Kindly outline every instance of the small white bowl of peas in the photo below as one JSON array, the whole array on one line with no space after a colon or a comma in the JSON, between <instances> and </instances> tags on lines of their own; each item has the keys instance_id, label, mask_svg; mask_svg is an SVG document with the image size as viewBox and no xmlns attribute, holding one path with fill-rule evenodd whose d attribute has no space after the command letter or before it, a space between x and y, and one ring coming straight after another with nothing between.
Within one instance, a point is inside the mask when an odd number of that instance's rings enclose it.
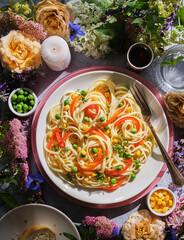
<instances>
[{"instance_id":1,"label":"small white bowl of peas","mask_svg":"<svg viewBox=\"0 0 184 240\"><path fill-rule=\"evenodd\" d=\"M160 217L169 215L175 208L176 204L176 198L174 194L170 189L163 187L156 187L152 189L147 196L146 202L147 200L147 205L150 211L154 214Z\"/></svg>"},{"instance_id":2,"label":"small white bowl of peas","mask_svg":"<svg viewBox=\"0 0 184 240\"><path fill-rule=\"evenodd\" d=\"M38 104L38 100L36 95L35 94L31 89L27 88L16 88L18 89L13 90L10 95L8 100L8 104L11 111L16 115L20 117L25 117L29 116L33 114Z\"/></svg>"}]
</instances>

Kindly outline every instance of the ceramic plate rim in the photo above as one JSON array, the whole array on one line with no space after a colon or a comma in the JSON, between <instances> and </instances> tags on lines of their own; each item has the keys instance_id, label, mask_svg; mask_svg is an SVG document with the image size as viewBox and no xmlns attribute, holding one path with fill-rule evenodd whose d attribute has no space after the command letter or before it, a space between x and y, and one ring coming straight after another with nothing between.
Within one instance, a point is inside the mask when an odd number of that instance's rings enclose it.
<instances>
[{"instance_id":1,"label":"ceramic plate rim","mask_svg":"<svg viewBox=\"0 0 184 240\"><path fill-rule=\"evenodd\" d=\"M127 76L128 78L132 78L135 80L137 80L152 93L156 96L156 99L161 106L163 111L163 113L166 117L167 118L167 116L164 109L163 100L159 93L153 88L153 86L144 79L138 75L125 69L115 68L117 67L102 66L99 66L95 67L90 67L76 71L59 80L45 95L44 98L49 98L57 87L61 86L66 82L76 76L84 75L82 74L87 73L89 74L97 71L108 72L114 72L118 74L122 74ZM64 195L73 200L75 199L77 202L86 204L94 207L98 207L100 206L106 208L114 206L118 206L126 204L132 201L134 201L147 193L149 189L150 189L156 185L156 184L164 173L166 169L166 166L164 162L163 165L158 175L152 183L143 190L134 196L128 199L112 202L108 202L104 204L100 202L96 204L94 202L90 202L84 201L80 198L73 197L71 196L67 196L69 194L65 193L64 194ZM45 170L41 165L40 161L35 144L34 143L36 131L37 124L44 105L45 105L44 99L43 98L39 105L39 107L35 113L33 121L32 134L33 151L37 166L41 172L47 179L52 185L56 185L51 179L49 180L50 177L47 176L47 172L45 175ZM172 150L173 130L173 126L169 120L169 119L166 119L170 133L170 140L168 144L169 146L169 152L173 151ZM58 187L58 186L54 186L54 187L60 194L62 190Z\"/></svg>"}]
</instances>

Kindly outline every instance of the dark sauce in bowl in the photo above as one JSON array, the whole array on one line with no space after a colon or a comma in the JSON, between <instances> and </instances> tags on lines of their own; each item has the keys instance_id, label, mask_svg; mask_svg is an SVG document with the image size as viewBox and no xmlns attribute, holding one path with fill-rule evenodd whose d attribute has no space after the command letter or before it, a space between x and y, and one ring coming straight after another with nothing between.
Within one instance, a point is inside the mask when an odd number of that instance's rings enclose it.
<instances>
[{"instance_id":1,"label":"dark sauce in bowl","mask_svg":"<svg viewBox=\"0 0 184 240\"><path fill-rule=\"evenodd\" d=\"M130 50L129 55L129 59L130 63L136 67L143 67L147 66L150 62L152 58L152 55L149 49L144 46L138 45L139 46L135 46Z\"/></svg>"}]
</instances>

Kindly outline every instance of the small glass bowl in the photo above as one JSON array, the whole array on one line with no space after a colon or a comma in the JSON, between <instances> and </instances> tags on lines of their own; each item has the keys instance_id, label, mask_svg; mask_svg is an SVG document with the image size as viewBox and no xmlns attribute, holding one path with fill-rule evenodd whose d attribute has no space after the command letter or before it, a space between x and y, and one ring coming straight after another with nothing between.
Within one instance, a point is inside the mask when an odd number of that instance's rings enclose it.
<instances>
[{"instance_id":1,"label":"small glass bowl","mask_svg":"<svg viewBox=\"0 0 184 240\"><path fill-rule=\"evenodd\" d=\"M13 90L9 96L8 101L8 105L12 113L20 117L27 117L33 114L36 109L36 108L38 104L38 99L36 95L31 89L27 88L18 88L14 90ZM25 113L20 113L16 111L13 107L11 99L12 99L12 96L19 90L24 90L28 91L28 93L32 94L34 97L34 105L31 110Z\"/></svg>"},{"instance_id":2,"label":"small glass bowl","mask_svg":"<svg viewBox=\"0 0 184 240\"><path fill-rule=\"evenodd\" d=\"M148 208L153 214L161 217L169 215L175 208L176 206L176 198L174 194L170 189L163 187L156 187L152 189L147 196L146 201ZM161 190L169 192L169 193L172 197L173 201L173 204L171 208L165 213L161 213L157 212L154 210L153 209L150 204L150 198L154 192L159 191L157 190Z\"/></svg>"},{"instance_id":3,"label":"small glass bowl","mask_svg":"<svg viewBox=\"0 0 184 240\"><path fill-rule=\"evenodd\" d=\"M156 80L159 86L164 92L179 93L184 93L184 59L180 60L176 65L172 66L168 65L163 65L165 66L159 65L164 61L170 61L172 57L173 58L176 59L177 57L182 56L184 57L184 44L179 44L181 45L176 45L169 48L163 55L159 60L156 66L155 77L156 75Z\"/></svg>"}]
</instances>

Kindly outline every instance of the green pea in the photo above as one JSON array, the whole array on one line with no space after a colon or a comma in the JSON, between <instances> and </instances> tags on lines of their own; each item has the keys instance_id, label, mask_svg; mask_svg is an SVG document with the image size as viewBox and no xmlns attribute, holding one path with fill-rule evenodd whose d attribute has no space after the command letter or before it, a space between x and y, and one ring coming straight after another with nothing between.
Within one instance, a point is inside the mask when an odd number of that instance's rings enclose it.
<instances>
[{"instance_id":1,"label":"green pea","mask_svg":"<svg viewBox=\"0 0 184 240\"><path fill-rule=\"evenodd\" d=\"M34 98L35 97L31 94L29 94L28 97L29 100L33 100Z\"/></svg>"},{"instance_id":2,"label":"green pea","mask_svg":"<svg viewBox=\"0 0 184 240\"><path fill-rule=\"evenodd\" d=\"M22 110L22 105L21 104L17 104L16 107L17 111Z\"/></svg>"},{"instance_id":3,"label":"green pea","mask_svg":"<svg viewBox=\"0 0 184 240\"><path fill-rule=\"evenodd\" d=\"M95 153L99 152L98 151L97 148L92 148L92 152Z\"/></svg>"},{"instance_id":4,"label":"green pea","mask_svg":"<svg viewBox=\"0 0 184 240\"><path fill-rule=\"evenodd\" d=\"M89 122L89 118L85 116L83 119L85 122Z\"/></svg>"},{"instance_id":5,"label":"green pea","mask_svg":"<svg viewBox=\"0 0 184 240\"><path fill-rule=\"evenodd\" d=\"M119 166L118 165L116 169L118 170L121 170L122 168L122 166L120 165Z\"/></svg>"},{"instance_id":6,"label":"green pea","mask_svg":"<svg viewBox=\"0 0 184 240\"><path fill-rule=\"evenodd\" d=\"M22 102L18 103L21 104L23 107L24 103Z\"/></svg>"},{"instance_id":7,"label":"green pea","mask_svg":"<svg viewBox=\"0 0 184 240\"><path fill-rule=\"evenodd\" d=\"M24 90L23 94L25 95L23 96L26 96L30 93L28 91Z\"/></svg>"},{"instance_id":8,"label":"green pea","mask_svg":"<svg viewBox=\"0 0 184 240\"><path fill-rule=\"evenodd\" d=\"M61 117L61 115L57 113L55 116L56 119L60 119Z\"/></svg>"},{"instance_id":9,"label":"green pea","mask_svg":"<svg viewBox=\"0 0 184 240\"><path fill-rule=\"evenodd\" d=\"M28 101L27 100L27 96L24 97L24 102Z\"/></svg>"},{"instance_id":10,"label":"green pea","mask_svg":"<svg viewBox=\"0 0 184 240\"><path fill-rule=\"evenodd\" d=\"M18 99L19 102L24 101L24 95L18 95L17 99Z\"/></svg>"},{"instance_id":11,"label":"green pea","mask_svg":"<svg viewBox=\"0 0 184 240\"><path fill-rule=\"evenodd\" d=\"M23 108L24 112L26 110L28 110L28 105L27 104L23 104Z\"/></svg>"},{"instance_id":12,"label":"green pea","mask_svg":"<svg viewBox=\"0 0 184 240\"><path fill-rule=\"evenodd\" d=\"M73 144L73 148L76 149L78 148L78 145L77 144Z\"/></svg>"},{"instance_id":13,"label":"green pea","mask_svg":"<svg viewBox=\"0 0 184 240\"><path fill-rule=\"evenodd\" d=\"M120 157L124 157L124 152L120 152Z\"/></svg>"},{"instance_id":14,"label":"green pea","mask_svg":"<svg viewBox=\"0 0 184 240\"><path fill-rule=\"evenodd\" d=\"M85 138L83 139L88 139L89 137L88 133L87 135L86 133L83 137Z\"/></svg>"},{"instance_id":15,"label":"green pea","mask_svg":"<svg viewBox=\"0 0 184 240\"><path fill-rule=\"evenodd\" d=\"M29 103L31 106L34 106L35 102L34 100L30 100Z\"/></svg>"},{"instance_id":16,"label":"green pea","mask_svg":"<svg viewBox=\"0 0 184 240\"><path fill-rule=\"evenodd\" d=\"M72 170L71 168L72 172L77 172L78 168L76 166L72 166Z\"/></svg>"},{"instance_id":17,"label":"green pea","mask_svg":"<svg viewBox=\"0 0 184 240\"><path fill-rule=\"evenodd\" d=\"M56 147L54 145L52 148L52 151L56 151Z\"/></svg>"},{"instance_id":18,"label":"green pea","mask_svg":"<svg viewBox=\"0 0 184 240\"><path fill-rule=\"evenodd\" d=\"M87 92L86 90L82 90L81 93L82 96L84 96L88 93Z\"/></svg>"},{"instance_id":19,"label":"green pea","mask_svg":"<svg viewBox=\"0 0 184 240\"><path fill-rule=\"evenodd\" d=\"M24 91L20 89L17 91L18 96L19 95L23 95Z\"/></svg>"},{"instance_id":20,"label":"green pea","mask_svg":"<svg viewBox=\"0 0 184 240\"><path fill-rule=\"evenodd\" d=\"M136 174L132 174L131 177L131 179L135 179L136 178Z\"/></svg>"},{"instance_id":21,"label":"green pea","mask_svg":"<svg viewBox=\"0 0 184 240\"><path fill-rule=\"evenodd\" d=\"M109 126L107 126L106 125L105 130L109 130Z\"/></svg>"},{"instance_id":22,"label":"green pea","mask_svg":"<svg viewBox=\"0 0 184 240\"><path fill-rule=\"evenodd\" d=\"M17 101L12 101L12 104L15 105L17 104Z\"/></svg>"},{"instance_id":23,"label":"green pea","mask_svg":"<svg viewBox=\"0 0 184 240\"><path fill-rule=\"evenodd\" d=\"M137 133L137 130L134 128L133 127L131 131L133 134Z\"/></svg>"},{"instance_id":24,"label":"green pea","mask_svg":"<svg viewBox=\"0 0 184 240\"><path fill-rule=\"evenodd\" d=\"M69 100L67 98L64 102L64 105L69 105Z\"/></svg>"},{"instance_id":25,"label":"green pea","mask_svg":"<svg viewBox=\"0 0 184 240\"><path fill-rule=\"evenodd\" d=\"M118 106L120 109L123 105L123 103L120 103Z\"/></svg>"},{"instance_id":26,"label":"green pea","mask_svg":"<svg viewBox=\"0 0 184 240\"><path fill-rule=\"evenodd\" d=\"M28 106L28 109L29 111L32 110L32 106Z\"/></svg>"},{"instance_id":27,"label":"green pea","mask_svg":"<svg viewBox=\"0 0 184 240\"><path fill-rule=\"evenodd\" d=\"M13 100L11 101L17 100L17 95L15 94L13 94L11 99Z\"/></svg>"},{"instance_id":28,"label":"green pea","mask_svg":"<svg viewBox=\"0 0 184 240\"><path fill-rule=\"evenodd\" d=\"M148 138L148 141L152 142L152 138Z\"/></svg>"},{"instance_id":29,"label":"green pea","mask_svg":"<svg viewBox=\"0 0 184 240\"><path fill-rule=\"evenodd\" d=\"M105 121L105 117L102 116L100 119L101 122Z\"/></svg>"},{"instance_id":30,"label":"green pea","mask_svg":"<svg viewBox=\"0 0 184 240\"><path fill-rule=\"evenodd\" d=\"M131 157L132 156L128 154L124 157L126 157L126 159L130 159Z\"/></svg>"},{"instance_id":31,"label":"green pea","mask_svg":"<svg viewBox=\"0 0 184 240\"><path fill-rule=\"evenodd\" d=\"M114 178L112 178L111 181L112 184L116 184L116 179Z\"/></svg>"}]
</instances>

